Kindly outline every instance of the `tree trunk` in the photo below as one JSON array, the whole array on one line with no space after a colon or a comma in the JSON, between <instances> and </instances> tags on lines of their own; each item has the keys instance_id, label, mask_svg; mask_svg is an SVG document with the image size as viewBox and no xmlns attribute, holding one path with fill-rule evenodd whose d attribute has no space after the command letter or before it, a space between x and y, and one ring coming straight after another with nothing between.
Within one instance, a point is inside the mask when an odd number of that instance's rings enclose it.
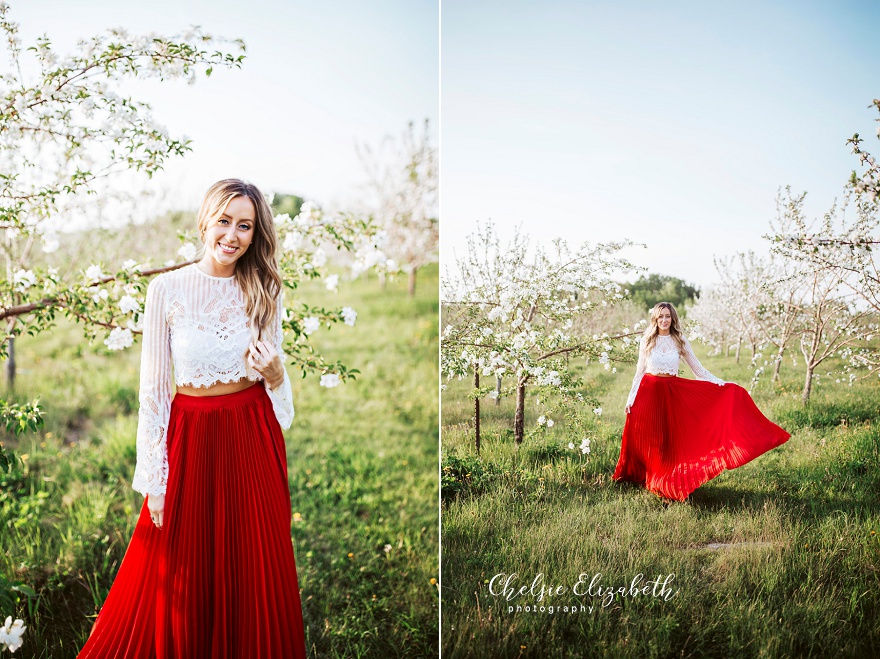
<instances>
[{"instance_id":1,"label":"tree trunk","mask_svg":"<svg viewBox=\"0 0 880 659\"><path fill-rule=\"evenodd\" d=\"M410 297L414 297L415 293L416 283L416 274L417 268L413 266L409 272L408 291Z\"/></svg>"},{"instance_id":2,"label":"tree trunk","mask_svg":"<svg viewBox=\"0 0 880 659\"><path fill-rule=\"evenodd\" d=\"M387 277L385 273L381 271L378 275L379 285L380 283L380 289L384 291L387 287Z\"/></svg>"},{"instance_id":3,"label":"tree trunk","mask_svg":"<svg viewBox=\"0 0 880 659\"><path fill-rule=\"evenodd\" d=\"M809 366L808 364L806 375L804 387L802 395L803 404L806 406L809 402L811 392L813 377L813 373L816 366Z\"/></svg>"},{"instance_id":4,"label":"tree trunk","mask_svg":"<svg viewBox=\"0 0 880 659\"><path fill-rule=\"evenodd\" d=\"M785 348L781 347L778 352L774 368L774 372L772 380L775 383L779 381L779 375L782 361L784 353L784 349Z\"/></svg>"},{"instance_id":5,"label":"tree trunk","mask_svg":"<svg viewBox=\"0 0 880 659\"><path fill-rule=\"evenodd\" d=\"M479 394L474 394L474 416L475 438L475 448L478 455L480 451L480 403ZM475 365L474 368L474 388L478 389L480 385L479 367Z\"/></svg>"},{"instance_id":6,"label":"tree trunk","mask_svg":"<svg viewBox=\"0 0 880 659\"><path fill-rule=\"evenodd\" d=\"M735 363L738 364L740 363L740 355L742 342L742 338L740 337L737 342L735 356Z\"/></svg>"},{"instance_id":7,"label":"tree trunk","mask_svg":"<svg viewBox=\"0 0 880 659\"><path fill-rule=\"evenodd\" d=\"M500 397L502 385L502 379L499 375L496 379L496 387L495 392L496 390L495 407L500 406Z\"/></svg>"},{"instance_id":8,"label":"tree trunk","mask_svg":"<svg viewBox=\"0 0 880 659\"><path fill-rule=\"evenodd\" d=\"M15 378L16 373L15 352L14 348L15 344L15 338L11 336L8 340L8 355L6 367L7 387L10 392L14 390Z\"/></svg>"},{"instance_id":9,"label":"tree trunk","mask_svg":"<svg viewBox=\"0 0 880 659\"><path fill-rule=\"evenodd\" d=\"M515 442L518 447L522 443L524 436L524 415L525 393L525 384L521 384L517 383L517 392L515 416L514 427Z\"/></svg>"},{"instance_id":10,"label":"tree trunk","mask_svg":"<svg viewBox=\"0 0 880 659\"><path fill-rule=\"evenodd\" d=\"M14 390L16 370L14 346L14 337L8 338L8 355L6 367L7 387L9 392ZM6 252L7 281L13 281L12 262L12 257L13 231L8 227L4 233ZM7 334L11 334L16 321L16 316L11 316L6 323L6 328ZM14 296L13 304L18 296Z\"/></svg>"}]
</instances>

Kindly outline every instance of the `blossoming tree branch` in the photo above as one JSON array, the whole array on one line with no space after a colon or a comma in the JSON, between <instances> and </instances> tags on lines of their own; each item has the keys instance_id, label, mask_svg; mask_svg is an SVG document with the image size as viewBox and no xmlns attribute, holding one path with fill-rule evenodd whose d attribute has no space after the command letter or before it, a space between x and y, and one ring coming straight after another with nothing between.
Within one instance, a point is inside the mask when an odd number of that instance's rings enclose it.
<instances>
[{"instance_id":1,"label":"blossoming tree branch","mask_svg":"<svg viewBox=\"0 0 880 659\"><path fill-rule=\"evenodd\" d=\"M539 403L544 409L541 426L553 425L553 415L559 412L579 427L588 425L583 413L602 414L598 401L583 390L585 385L575 370L575 358L593 359L616 372L615 362L633 362L636 356L638 327L610 328L596 325L600 310L624 300L625 293L613 278L637 268L619 254L634 243L625 241L572 248L559 238L547 249L542 246L530 247L528 238L517 232L507 246L502 246L490 222L468 237L468 253L455 261L456 272L447 274L443 281L443 330L441 340L441 370L448 379L474 376L475 388L472 397L515 395L514 439L519 445L525 437L525 409L527 388L540 396ZM510 378L511 384L499 391L479 387L479 375Z\"/></svg>"},{"instance_id":2,"label":"blossoming tree branch","mask_svg":"<svg viewBox=\"0 0 880 659\"><path fill-rule=\"evenodd\" d=\"M33 335L51 327L58 312L82 324L89 340L103 334L108 349L127 349L141 330L144 299L149 277L193 262L197 249L190 232L180 233L183 244L175 257L152 263L120 258L121 263L69 263L66 271L77 273L73 278L61 275L58 268L33 266L33 248L41 242L44 253L57 250L60 242L49 221L93 201L97 182L131 170L151 176L171 157L185 155L191 148L187 137L174 137L151 117L150 104L118 95L114 86L125 79L151 77L163 80L182 78L193 84L200 72L209 77L215 67L240 68L245 48L243 41L220 39L195 28L173 38L157 35L133 36L119 28L80 42L74 54L58 56L47 36L40 37L35 45L23 50L8 4L0 2L0 28L5 35L9 67L0 74L0 226L6 233L7 276L0 279L0 318L7 319L0 340L0 357L9 357L15 337L25 332ZM324 214L315 204L305 203L296 218L282 213L274 218L281 242L280 266L286 285L294 290L304 281L323 277L327 290L337 291L340 274L327 272L331 253L348 252L352 276L386 267L389 260L381 250L381 237L371 217L348 213ZM292 338L285 346L293 364L304 373L320 373L322 386L333 387L358 373L340 362L329 362L313 348L308 338L321 328L338 322L353 326L357 315L351 307L329 308L300 304L287 307L282 324ZM36 429L42 421L38 404L12 405L0 402L4 422L13 430ZM28 79L22 74L24 56L34 58L37 72Z\"/></svg>"},{"instance_id":3,"label":"blossoming tree branch","mask_svg":"<svg viewBox=\"0 0 880 659\"><path fill-rule=\"evenodd\" d=\"M10 18L10 4L0 1L0 29L6 49L5 68L0 69L0 228L5 229L6 278L0 282L0 315L7 319L0 354L7 358L14 337L24 331L33 334L49 327L56 306L48 300L74 300L77 296L75 287L68 296L60 287L57 273L39 273L27 267L35 242L42 238L45 251L57 250L58 238L46 229L49 219L71 210L85 198L96 182L126 170L142 171L149 176L161 169L167 157L185 154L190 148L187 138L175 138L150 117L150 105L120 96L112 87L125 78L184 78L193 83L201 70L209 76L214 66L240 67L245 45L239 40L225 41L193 28L182 35L167 37L156 35L130 36L123 30L113 30L80 42L75 53L59 57L47 36L38 37L35 44L23 50L17 23ZM0 414L9 431L35 430L43 424L38 401L21 405L0 401ZM230 46L235 52L226 52L215 47Z\"/></svg>"}]
</instances>

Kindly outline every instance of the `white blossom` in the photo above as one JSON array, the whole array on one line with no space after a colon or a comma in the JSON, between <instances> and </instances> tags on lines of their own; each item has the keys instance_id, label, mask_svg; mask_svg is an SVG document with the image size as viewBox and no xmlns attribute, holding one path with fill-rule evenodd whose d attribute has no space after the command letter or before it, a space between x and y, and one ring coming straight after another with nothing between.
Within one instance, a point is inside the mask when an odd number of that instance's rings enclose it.
<instances>
[{"instance_id":1,"label":"white blossom","mask_svg":"<svg viewBox=\"0 0 880 659\"><path fill-rule=\"evenodd\" d=\"M320 386L328 388L333 388L337 386L341 383L340 376L334 373L326 374L321 376L320 382Z\"/></svg>"},{"instance_id":2,"label":"white blossom","mask_svg":"<svg viewBox=\"0 0 880 659\"><path fill-rule=\"evenodd\" d=\"M343 319L346 324L350 326L354 326L356 321L357 315L356 311L350 307L344 307L341 312Z\"/></svg>"},{"instance_id":3,"label":"white blossom","mask_svg":"<svg viewBox=\"0 0 880 659\"><path fill-rule=\"evenodd\" d=\"M105 339L104 344L107 345L110 350L121 350L130 347L133 343L133 337L131 329L116 327L111 332L107 339Z\"/></svg>"},{"instance_id":4,"label":"white blossom","mask_svg":"<svg viewBox=\"0 0 880 659\"><path fill-rule=\"evenodd\" d=\"M21 619L17 619L13 622L12 617L8 616L5 621L4 625L0 626L0 644L6 649L13 653L22 646L22 636L26 628Z\"/></svg>"},{"instance_id":5,"label":"white blossom","mask_svg":"<svg viewBox=\"0 0 880 659\"><path fill-rule=\"evenodd\" d=\"M88 267L85 272L86 279L90 281L94 281L102 278L105 276L101 269L100 265L93 264Z\"/></svg>"},{"instance_id":6,"label":"white blossom","mask_svg":"<svg viewBox=\"0 0 880 659\"><path fill-rule=\"evenodd\" d=\"M320 320L315 317L308 317L303 320L304 328L303 332L307 335L309 335L320 328Z\"/></svg>"},{"instance_id":7,"label":"white blossom","mask_svg":"<svg viewBox=\"0 0 880 659\"><path fill-rule=\"evenodd\" d=\"M603 407L598 407L594 409L593 408L593 413L598 416L601 416L603 411L602 408Z\"/></svg>"},{"instance_id":8,"label":"white blossom","mask_svg":"<svg viewBox=\"0 0 880 659\"><path fill-rule=\"evenodd\" d=\"M52 233L53 234L44 234L42 237L43 246L42 247L42 251L46 253L52 253L58 250L60 242L56 234Z\"/></svg>"},{"instance_id":9,"label":"white blossom","mask_svg":"<svg viewBox=\"0 0 880 659\"><path fill-rule=\"evenodd\" d=\"M193 260L197 252L197 248L195 244L188 242L182 245L179 249L177 253L186 261Z\"/></svg>"},{"instance_id":10,"label":"white blossom","mask_svg":"<svg viewBox=\"0 0 880 659\"><path fill-rule=\"evenodd\" d=\"M13 276L13 280L15 288L18 292L23 292L36 283L36 275L30 270L19 269Z\"/></svg>"},{"instance_id":11,"label":"white blossom","mask_svg":"<svg viewBox=\"0 0 880 659\"><path fill-rule=\"evenodd\" d=\"M286 235L282 244L282 249L285 251L294 251L299 250L302 246L304 238L303 234L297 231L290 231Z\"/></svg>"},{"instance_id":12,"label":"white blossom","mask_svg":"<svg viewBox=\"0 0 880 659\"><path fill-rule=\"evenodd\" d=\"M311 257L311 261L314 267L319 268L324 266L327 262L328 258L326 252L321 248L317 248Z\"/></svg>"},{"instance_id":13,"label":"white blossom","mask_svg":"<svg viewBox=\"0 0 880 659\"><path fill-rule=\"evenodd\" d=\"M119 308L123 313L136 312L140 310L140 303L136 299L129 295L124 295L119 301Z\"/></svg>"},{"instance_id":14,"label":"white blossom","mask_svg":"<svg viewBox=\"0 0 880 659\"><path fill-rule=\"evenodd\" d=\"M338 286L339 278L338 274L333 274L326 277L325 281L326 289L330 291L338 291Z\"/></svg>"}]
</instances>

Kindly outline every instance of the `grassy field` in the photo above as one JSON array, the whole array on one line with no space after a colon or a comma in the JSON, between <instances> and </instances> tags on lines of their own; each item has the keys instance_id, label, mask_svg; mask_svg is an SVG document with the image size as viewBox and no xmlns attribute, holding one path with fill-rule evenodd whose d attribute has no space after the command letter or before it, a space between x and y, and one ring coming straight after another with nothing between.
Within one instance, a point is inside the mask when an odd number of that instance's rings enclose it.
<instances>
[{"instance_id":1,"label":"grassy field","mask_svg":"<svg viewBox=\"0 0 880 659\"><path fill-rule=\"evenodd\" d=\"M408 298L405 277L381 289L376 280L343 283L337 296L313 285L297 293L305 302L352 306L358 313L356 327L339 326L313 334L317 346L327 355L361 371L358 381L332 389L320 388L317 377L302 379L291 369L297 418L286 434L292 506L301 520L292 525L310 657L418 657L438 655L437 382L437 267L422 271L415 299ZM6 449L14 448L22 463L10 474L0 476L0 577L35 588L38 598L21 604L16 614L26 621L25 644L14 656L60 659L76 656L109 589L132 533L143 498L129 487L135 461L139 348L112 354L99 342L89 347L78 329L62 319L57 329L34 338L25 336L16 345L19 376L13 401L41 395L46 412L46 426L37 436L1 436Z\"/></svg>"},{"instance_id":2,"label":"grassy field","mask_svg":"<svg viewBox=\"0 0 880 659\"><path fill-rule=\"evenodd\" d=\"M513 399L483 402L482 456L474 455L467 382L450 382L443 395L442 650L446 657L877 657L880 633L880 387L876 378L849 387L823 375L806 410L799 401L803 375L786 363L778 387L764 380L753 395L761 410L793 435L786 444L746 465L724 473L697 490L685 503L669 502L632 484L612 482L624 420L623 409L634 366L614 376L603 370L586 370L586 383L603 403L604 412L592 432L589 457L567 448L581 440L560 419L553 427L532 433L516 451L512 437ZM584 572L587 585L598 572L601 587L627 587L641 573L645 582L661 578L668 588L657 596L591 597L571 590ZM703 358L704 349L697 350L703 364L719 377L748 386L751 370L727 357ZM566 586L565 591L538 599L539 591L506 599L494 576L518 574L511 584L516 592L542 574L543 585ZM537 429L538 408L527 398L526 428Z\"/></svg>"}]
</instances>

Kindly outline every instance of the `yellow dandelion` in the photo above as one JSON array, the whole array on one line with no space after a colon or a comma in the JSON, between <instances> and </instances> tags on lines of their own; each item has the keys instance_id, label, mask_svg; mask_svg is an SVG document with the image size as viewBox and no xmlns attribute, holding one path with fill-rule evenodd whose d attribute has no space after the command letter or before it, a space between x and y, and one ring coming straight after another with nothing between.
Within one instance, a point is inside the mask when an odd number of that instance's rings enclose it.
<instances>
[{"instance_id":1,"label":"yellow dandelion","mask_svg":"<svg viewBox=\"0 0 880 659\"><path fill-rule=\"evenodd\" d=\"M293 521L296 522L301 522L302 520L301 514L299 512L295 512L294 514L293 512Z\"/></svg>"},{"instance_id":2,"label":"yellow dandelion","mask_svg":"<svg viewBox=\"0 0 880 659\"><path fill-rule=\"evenodd\" d=\"M432 586L437 584L436 578L431 578L430 581L430 583Z\"/></svg>"},{"instance_id":3,"label":"yellow dandelion","mask_svg":"<svg viewBox=\"0 0 880 659\"><path fill-rule=\"evenodd\" d=\"M350 552L350 553L347 554L348 558L353 558L354 556L354 554Z\"/></svg>"}]
</instances>

